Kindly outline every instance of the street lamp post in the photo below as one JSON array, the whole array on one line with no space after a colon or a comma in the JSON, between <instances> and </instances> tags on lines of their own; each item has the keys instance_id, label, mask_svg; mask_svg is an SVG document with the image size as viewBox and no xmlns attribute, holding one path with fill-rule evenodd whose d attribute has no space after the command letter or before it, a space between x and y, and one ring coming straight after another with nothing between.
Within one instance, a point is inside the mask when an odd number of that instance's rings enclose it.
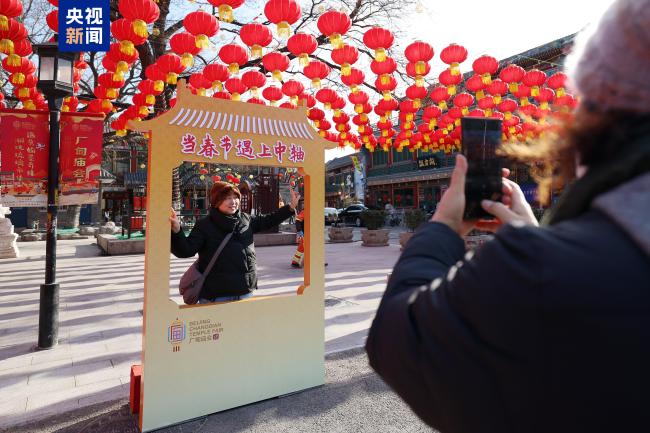
<instances>
[{"instance_id":1,"label":"street lamp post","mask_svg":"<svg viewBox=\"0 0 650 433\"><path fill-rule=\"evenodd\" d=\"M37 86L43 93L48 101L49 113L49 140L47 218L45 284L40 285L39 325L38 348L47 349L57 345L58 329L58 318L59 286L56 282L56 246L59 186L60 111L63 102L63 98L73 93L73 66L78 54L58 52L57 43L48 43L35 46L39 59L38 82Z\"/></svg>"}]
</instances>

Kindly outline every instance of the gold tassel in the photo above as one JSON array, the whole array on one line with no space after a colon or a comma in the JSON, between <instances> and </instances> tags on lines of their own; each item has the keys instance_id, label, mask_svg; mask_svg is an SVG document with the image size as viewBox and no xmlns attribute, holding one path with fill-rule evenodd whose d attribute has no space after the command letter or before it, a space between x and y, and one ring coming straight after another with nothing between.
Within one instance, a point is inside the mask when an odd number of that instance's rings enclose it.
<instances>
[{"instance_id":1,"label":"gold tassel","mask_svg":"<svg viewBox=\"0 0 650 433\"><path fill-rule=\"evenodd\" d=\"M510 82L512 83L509 83L509 89L511 93L516 93L518 90L518 83L514 82Z\"/></svg>"},{"instance_id":2,"label":"gold tassel","mask_svg":"<svg viewBox=\"0 0 650 433\"><path fill-rule=\"evenodd\" d=\"M125 61L121 60L116 63L116 72L119 73L124 73L128 72L129 68L129 64ZM124 79L122 78L120 79L116 79L113 81L121 81ZM114 78L118 78L116 77L114 76Z\"/></svg>"},{"instance_id":3,"label":"gold tassel","mask_svg":"<svg viewBox=\"0 0 650 433\"><path fill-rule=\"evenodd\" d=\"M539 87L537 86L533 86L531 89L531 96L535 97L538 96L539 96Z\"/></svg>"},{"instance_id":4,"label":"gold tassel","mask_svg":"<svg viewBox=\"0 0 650 433\"><path fill-rule=\"evenodd\" d=\"M485 96L484 92L483 90L479 90L476 92L476 96L477 100L480 100L484 98Z\"/></svg>"},{"instance_id":5,"label":"gold tassel","mask_svg":"<svg viewBox=\"0 0 650 433\"><path fill-rule=\"evenodd\" d=\"M189 68L193 66L194 62L194 59L191 53L184 53L181 57L181 63L185 68Z\"/></svg>"},{"instance_id":6,"label":"gold tassel","mask_svg":"<svg viewBox=\"0 0 650 433\"><path fill-rule=\"evenodd\" d=\"M500 95L494 95L493 99L495 104L497 104L501 103L502 99L502 96Z\"/></svg>"},{"instance_id":7,"label":"gold tassel","mask_svg":"<svg viewBox=\"0 0 650 433\"><path fill-rule=\"evenodd\" d=\"M7 59L7 63L10 67L11 66L17 67L21 65L21 57L15 54L10 54Z\"/></svg>"},{"instance_id":8,"label":"gold tassel","mask_svg":"<svg viewBox=\"0 0 650 433\"><path fill-rule=\"evenodd\" d=\"M239 65L236 63L232 63L228 65L228 69L231 74L236 75L239 73Z\"/></svg>"},{"instance_id":9,"label":"gold tassel","mask_svg":"<svg viewBox=\"0 0 650 433\"><path fill-rule=\"evenodd\" d=\"M349 76L351 73L351 65L347 63L343 63L345 64L341 65L341 75L344 76Z\"/></svg>"},{"instance_id":10,"label":"gold tassel","mask_svg":"<svg viewBox=\"0 0 650 433\"><path fill-rule=\"evenodd\" d=\"M223 4L218 7L218 10L219 20L228 23L232 22L234 19L233 14L233 10L231 6L226 4Z\"/></svg>"},{"instance_id":11,"label":"gold tassel","mask_svg":"<svg viewBox=\"0 0 650 433\"><path fill-rule=\"evenodd\" d=\"M380 47L375 50L375 60L378 62L382 62L386 60L386 51L385 49Z\"/></svg>"},{"instance_id":12,"label":"gold tassel","mask_svg":"<svg viewBox=\"0 0 650 433\"><path fill-rule=\"evenodd\" d=\"M487 73L485 73L481 75L482 83L486 85L492 84L491 83L491 74Z\"/></svg>"},{"instance_id":13,"label":"gold tassel","mask_svg":"<svg viewBox=\"0 0 650 433\"><path fill-rule=\"evenodd\" d=\"M328 38L333 48L337 49L342 47L343 45L342 39L341 35L337 33L332 33Z\"/></svg>"},{"instance_id":14,"label":"gold tassel","mask_svg":"<svg viewBox=\"0 0 650 433\"><path fill-rule=\"evenodd\" d=\"M223 85L221 81L217 80L216 80L212 82L212 89L216 89L219 93L220 92L223 90Z\"/></svg>"},{"instance_id":15,"label":"gold tassel","mask_svg":"<svg viewBox=\"0 0 650 433\"><path fill-rule=\"evenodd\" d=\"M527 97L524 97L520 98L520 104L522 107L525 106L529 104L529 101Z\"/></svg>"},{"instance_id":16,"label":"gold tassel","mask_svg":"<svg viewBox=\"0 0 650 433\"><path fill-rule=\"evenodd\" d=\"M317 89L321 88L321 80L318 78L314 78L313 80L312 78L311 85L312 89Z\"/></svg>"},{"instance_id":17,"label":"gold tassel","mask_svg":"<svg viewBox=\"0 0 650 433\"><path fill-rule=\"evenodd\" d=\"M147 24L144 20L136 19L138 20L134 20L132 24L132 28L135 34L143 38L147 38L149 36L147 28Z\"/></svg>"},{"instance_id":18,"label":"gold tassel","mask_svg":"<svg viewBox=\"0 0 650 433\"><path fill-rule=\"evenodd\" d=\"M455 62L450 65L450 72L452 76L455 76L460 75L460 68L458 63Z\"/></svg>"},{"instance_id":19,"label":"gold tassel","mask_svg":"<svg viewBox=\"0 0 650 433\"><path fill-rule=\"evenodd\" d=\"M357 104L354 106L354 110L357 114L361 114L363 111L363 105L359 104Z\"/></svg>"},{"instance_id":20,"label":"gold tassel","mask_svg":"<svg viewBox=\"0 0 650 433\"><path fill-rule=\"evenodd\" d=\"M447 106L446 101L443 100L438 103L438 107L442 110L446 110L447 108Z\"/></svg>"},{"instance_id":21,"label":"gold tassel","mask_svg":"<svg viewBox=\"0 0 650 433\"><path fill-rule=\"evenodd\" d=\"M8 18L7 16L0 14L0 30L5 31L6 31L9 29L8 22L9 24Z\"/></svg>"},{"instance_id":22,"label":"gold tassel","mask_svg":"<svg viewBox=\"0 0 650 433\"><path fill-rule=\"evenodd\" d=\"M368 117L365 113L361 113L360 115L360 119L363 123L367 123L368 121Z\"/></svg>"},{"instance_id":23,"label":"gold tassel","mask_svg":"<svg viewBox=\"0 0 650 433\"><path fill-rule=\"evenodd\" d=\"M123 54L131 56L134 52L135 51L135 47L132 41L128 40L124 40L120 41L120 50Z\"/></svg>"},{"instance_id":24,"label":"gold tassel","mask_svg":"<svg viewBox=\"0 0 650 433\"><path fill-rule=\"evenodd\" d=\"M0 53L4 53L5 54L10 55L14 53L14 44L12 40L8 39L1 39L0 42Z\"/></svg>"},{"instance_id":25,"label":"gold tassel","mask_svg":"<svg viewBox=\"0 0 650 433\"><path fill-rule=\"evenodd\" d=\"M24 83L25 81L25 76L22 72L18 72L11 75L10 82L14 85L19 85Z\"/></svg>"},{"instance_id":26,"label":"gold tassel","mask_svg":"<svg viewBox=\"0 0 650 433\"><path fill-rule=\"evenodd\" d=\"M275 70L273 71L272 72L272 76L275 81L282 82L282 77L283 79L282 72L279 70Z\"/></svg>"},{"instance_id":27,"label":"gold tassel","mask_svg":"<svg viewBox=\"0 0 650 433\"><path fill-rule=\"evenodd\" d=\"M556 90L556 95L557 97L561 97L565 95L565 89L562 87L561 87Z\"/></svg>"},{"instance_id":28,"label":"gold tassel","mask_svg":"<svg viewBox=\"0 0 650 433\"><path fill-rule=\"evenodd\" d=\"M196 37L195 44L197 48L203 49L208 47L210 43L208 36L204 34L201 34Z\"/></svg>"},{"instance_id":29,"label":"gold tassel","mask_svg":"<svg viewBox=\"0 0 650 433\"><path fill-rule=\"evenodd\" d=\"M448 94L451 96L455 95L456 93L456 87L455 85L451 85L447 87Z\"/></svg>"},{"instance_id":30,"label":"gold tassel","mask_svg":"<svg viewBox=\"0 0 650 433\"><path fill-rule=\"evenodd\" d=\"M164 89L165 83L161 80L155 80L154 83L154 90L157 92L162 92Z\"/></svg>"},{"instance_id":31,"label":"gold tassel","mask_svg":"<svg viewBox=\"0 0 650 433\"><path fill-rule=\"evenodd\" d=\"M426 71L426 63L423 61L417 61L415 67L415 71L416 75L423 75Z\"/></svg>"},{"instance_id":32,"label":"gold tassel","mask_svg":"<svg viewBox=\"0 0 650 433\"><path fill-rule=\"evenodd\" d=\"M262 57L263 51L262 47L260 45L256 44L254 44L251 48L251 57L254 59Z\"/></svg>"},{"instance_id":33,"label":"gold tassel","mask_svg":"<svg viewBox=\"0 0 650 433\"><path fill-rule=\"evenodd\" d=\"M151 105L155 104L155 96L151 94L147 94L145 98L145 101L147 105Z\"/></svg>"},{"instance_id":34,"label":"gold tassel","mask_svg":"<svg viewBox=\"0 0 650 433\"><path fill-rule=\"evenodd\" d=\"M418 87L424 87L425 85L425 81L422 75L417 75L415 79L415 85Z\"/></svg>"},{"instance_id":35,"label":"gold tassel","mask_svg":"<svg viewBox=\"0 0 650 433\"><path fill-rule=\"evenodd\" d=\"M176 73L172 72L171 72L166 75L166 80L167 84L175 85L177 82L178 76Z\"/></svg>"},{"instance_id":36,"label":"gold tassel","mask_svg":"<svg viewBox=\"0 0 650 433\"><path fill-rule=\"evenodd\" d=\"M241 99L241 98L240 94L235 92L231 94L231 99L234 101L240 101Z\"/></svg>"},{"instance_id":37,"label":"gold tassel","mask_svg":"<svg viewBox=\"0 0 650 433\"><path fill-rule=\"evenodd\" d=\"M277 24L277 33L280 38L288 38L291 34L291 28L288 22L284 21L283 21Z\"/></svg>"}]
</instances>

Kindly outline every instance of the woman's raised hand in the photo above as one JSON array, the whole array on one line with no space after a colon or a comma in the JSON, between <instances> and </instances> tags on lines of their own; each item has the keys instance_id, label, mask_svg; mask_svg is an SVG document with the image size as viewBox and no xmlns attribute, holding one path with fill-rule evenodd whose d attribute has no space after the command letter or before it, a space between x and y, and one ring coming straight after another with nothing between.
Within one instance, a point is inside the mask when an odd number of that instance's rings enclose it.
<instances>
[{"instance_id":1,"label":"woman's raised hand","mask_svg":"<svg viewBox=\"0 0 650 433\"><path fill-rule=\"evenodd\" d=\"M301 196L300 194L292 189L290 190L291 196L291 200L290 205L291 209L295 211L296 210L300 200Z\"/></svg>"},{"instance_id":2,"label":"woman's raised hand","mask_svg":"<svg viewBox=\"0 0 650 433\"><path fill-rule=\"evenodd\" d=\"M172 232L176 233L180 232L181 227L180 224L178 217L174 209L172 207L171 212L169 219L171 226L171 228Z\"/></svg>"}]
</instances>

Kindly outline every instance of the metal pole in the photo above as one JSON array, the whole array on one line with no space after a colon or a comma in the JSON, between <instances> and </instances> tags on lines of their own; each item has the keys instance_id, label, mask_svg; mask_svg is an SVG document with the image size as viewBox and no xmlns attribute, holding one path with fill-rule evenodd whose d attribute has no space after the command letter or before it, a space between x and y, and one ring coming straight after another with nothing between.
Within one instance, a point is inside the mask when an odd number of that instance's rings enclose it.
<instances>
[{"instance_id":1,"label":"metal pole","mask_svg":"<svg viewBox=\"0 0 650 433\"><path fill-rule=\"evenodd\" d=\"M48 188L47 212L46 255L45 283L40 286L39 326L38 347L42 349L47 349L56 345L58 337L58 326L59 286L56 282L56 250L59 184L59 156L60 134L60 111L57 106L55 98L48 98L48 104L50 108L49 129Z\"/></svg>"}]
</instances>

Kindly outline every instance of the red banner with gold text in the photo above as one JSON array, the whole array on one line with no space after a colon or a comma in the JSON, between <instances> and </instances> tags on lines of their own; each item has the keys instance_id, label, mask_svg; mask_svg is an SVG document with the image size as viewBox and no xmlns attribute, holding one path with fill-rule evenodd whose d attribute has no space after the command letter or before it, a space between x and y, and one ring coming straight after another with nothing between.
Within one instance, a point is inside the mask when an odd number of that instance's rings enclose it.
<instances>
[{"instance_id":1,"label":"red banner with gold text","mask_svg":"<svg viewBox=\"0 0 650 433\"><path fill-rule=\"evenodd\" d=\"M49 141L49 112L43 111L2 109L0 115L0 201L3 205L11 207L41 207L47 205L47 176ZM60 160L59 206L97 202L98 186L96 179L100 171L103 134L103 115L80 113L62 113L60 128Z\"/></svg>"}]
</instances>

